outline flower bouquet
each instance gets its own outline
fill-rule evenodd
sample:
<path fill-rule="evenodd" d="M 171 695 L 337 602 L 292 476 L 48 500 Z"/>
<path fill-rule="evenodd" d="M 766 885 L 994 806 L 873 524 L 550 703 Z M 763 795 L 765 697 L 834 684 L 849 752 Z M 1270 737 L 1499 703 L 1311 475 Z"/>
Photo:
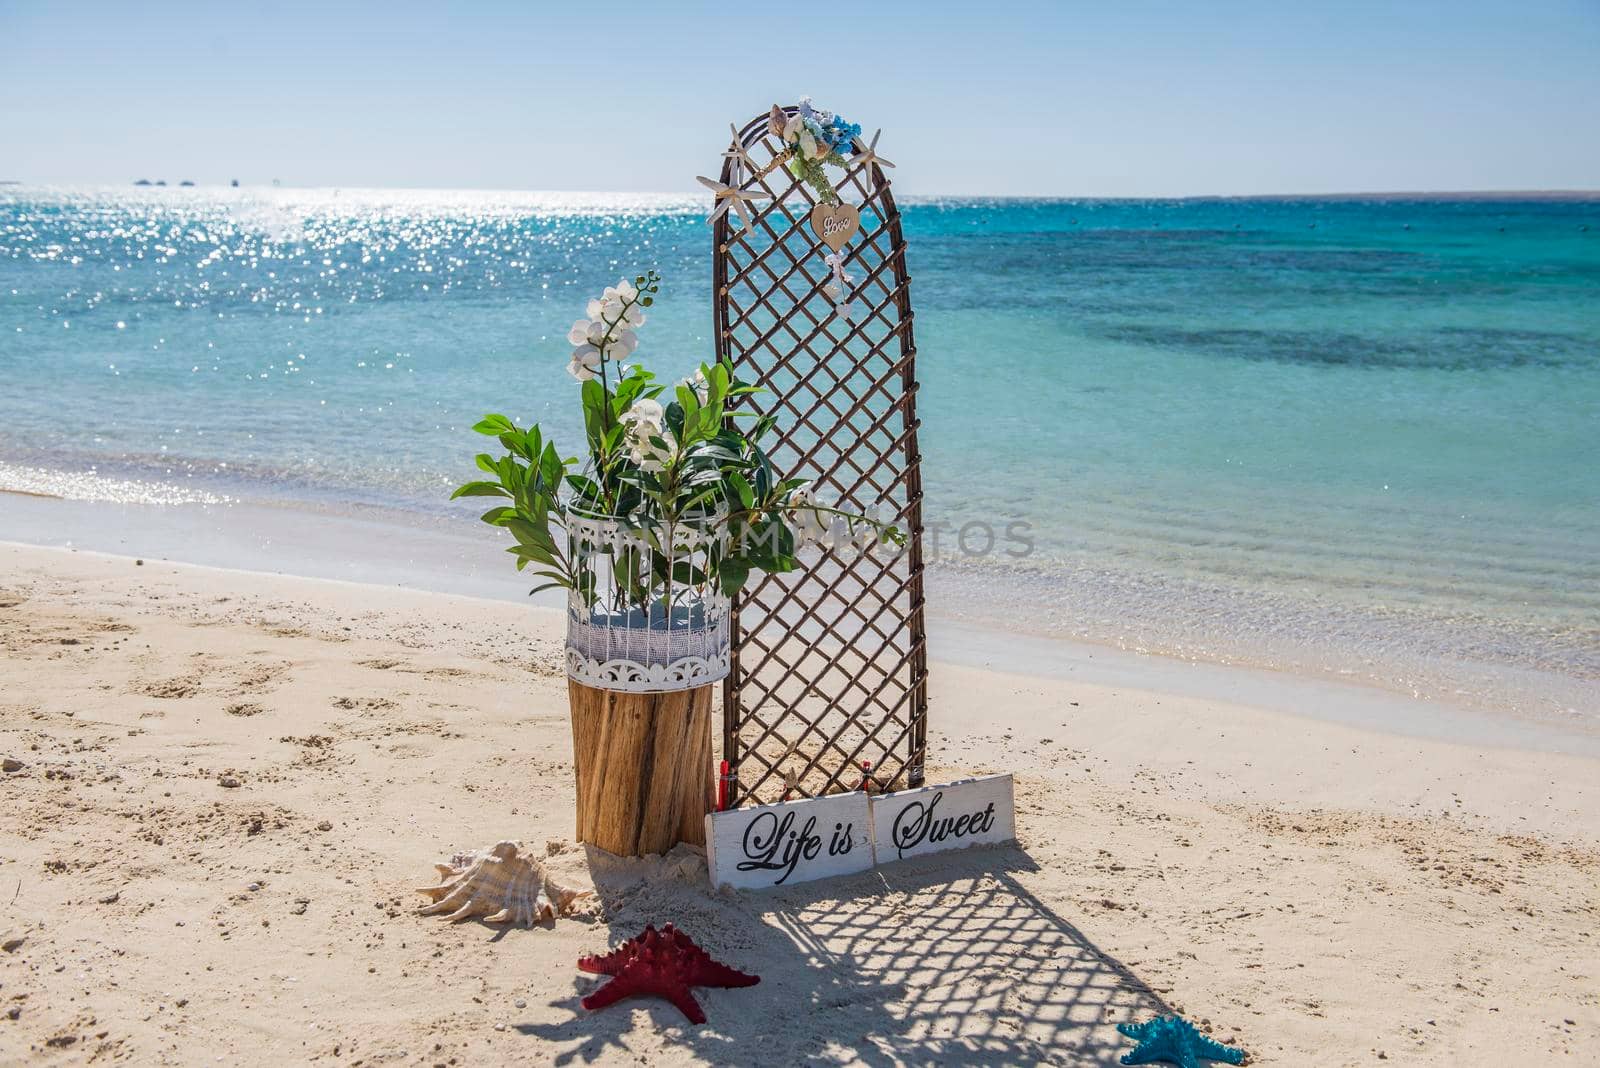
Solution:
<path fill-rule="evenodd" d="M 476 456 L 485 479 L 466 482 L 451 496 L 501 498 L 480 518 L 512 535 L 507 551 L 541 582 L 533 589 L 567 589 L 567 663 L 579 789 L 579 838 L 619 853 L 660 851 L 678 840 L 703 841 L 700 821 L 710 804 L 710 685 L 729 672 L 729 601 L 757 571 L 793 571 L 806 541 L 903 545 L 903 532 L 866 516 L 822 505 L 806 479 L 780 476 L 759 442 L 773 429 L 775 417 L 729 406 L 757 389 L 736 380 L 728 363 L 710 363 L 669 388 L 631 357 L 661 281 L 653 271 L 605 289 L 570 330 L 570 373 L 579 380 L 586 441 L 585 459 L 564 456 L 536 425 L 523 429 L 501 414 L 486 415 L 473 429 L 497 440 L 504 452 Z M 668 736 L 682 740 L 664 763 L 660 749 Z"/>
<path fill-rule="evenodd" d="M 827 164 L 844 167 L 855 152 L 855 139 L 861 135 L 861 126 L 848 122 L 835 113 L 814 107 L 810 97 L 801 97 L 796 114 L 789 116 L 778 105 L 773 107 L 769 117 L 769 130 L 784 143 L 789 153 L 787 167 L 796 178 L 804 181 L 816 192 L 822 203 L 837 203 L 839 199 L 823 168 Z"/>

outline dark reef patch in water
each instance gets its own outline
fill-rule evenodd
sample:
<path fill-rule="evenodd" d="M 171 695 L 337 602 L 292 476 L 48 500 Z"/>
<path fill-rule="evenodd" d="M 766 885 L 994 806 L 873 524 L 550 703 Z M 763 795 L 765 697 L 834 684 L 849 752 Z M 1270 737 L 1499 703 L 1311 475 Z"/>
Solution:
<path fill-rule="evenodd" d="M 1333 366 L 1468 371 L 1534 366 L 1543 367 L 1592 366 L 1600 362 L 1600 340 L 1556 332 L 1490 328 L 1443 327 L 1433 331 L 1388 337 L 1339 332 L 1245 328 L 1188 328 L 1149 324 L 1092 324 L 1086 330 L 1099 338 L 1171 351 L 1186 350 L 1212 356 L 1259 361 Z"/>

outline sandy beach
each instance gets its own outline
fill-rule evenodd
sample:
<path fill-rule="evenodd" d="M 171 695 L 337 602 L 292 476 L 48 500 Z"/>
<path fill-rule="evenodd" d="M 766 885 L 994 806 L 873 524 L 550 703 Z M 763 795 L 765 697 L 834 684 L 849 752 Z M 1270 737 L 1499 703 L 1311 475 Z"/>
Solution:
<path fill-rule="evenodd" d="M 1007 770 L 1017 775 L 1018 843 L 901 863 L 862 875 L 763 893 L 713 893 L 698 853 L 622 864 L 572 844 L 570 743 L 556 612 L 466 597 L 2 543 L 0 555 L 0 941 L 0 1063 L 647 1063 L 1110 1064 L 1131 1047 L 1114 1023 L 1179 1010 L 1264 1064 L 1490 1064 L 1549 1055 L 1584 1064 L 1600 1033 L 1600 769 L 1592 737 L 1540 729 L 1519 746 L 1475 744 L 1296 713 L 1379 700 L 1369 691 L 1280 675 L 1229 700 L 1180 688 L 1154 657 L 1142 686 L 1125 662 L 1063 645 L 1055 678 L 942 661 L 934 664 L 930 781 Z M 416 915 L 436 860 L 514 838 L 597 889 L 588 915 L 515 931 Z M 577 1001 L 595 983 L 573 961 L 665 920 L 684 928 L 721 959 L 762 976 L 754 989 L 700 991 L 711 1022 L 692 1028 L 667 1003 L 641 999 L 591 1015 Z M 1448 714 L 1430 704 L 1415 722 Z"/>

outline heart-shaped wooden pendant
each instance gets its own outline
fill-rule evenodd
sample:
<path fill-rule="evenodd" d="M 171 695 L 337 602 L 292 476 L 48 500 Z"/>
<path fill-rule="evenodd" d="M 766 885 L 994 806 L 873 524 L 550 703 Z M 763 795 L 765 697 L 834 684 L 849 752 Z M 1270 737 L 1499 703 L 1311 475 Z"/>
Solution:
<path fill-rule="evenodd" d="M 859 209 L 849 204 L 825 204 L 819 203 L 813 209 L 810 220 L 813 229 L 817 236 L 836 253 L 858 232 L 860 224 Z"/>

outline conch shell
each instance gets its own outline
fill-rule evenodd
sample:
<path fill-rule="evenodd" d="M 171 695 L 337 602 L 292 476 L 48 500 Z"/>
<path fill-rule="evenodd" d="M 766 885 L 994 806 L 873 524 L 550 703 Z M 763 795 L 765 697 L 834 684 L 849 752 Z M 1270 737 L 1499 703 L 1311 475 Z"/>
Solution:
<path fill-rule="evenodd" d="M 538 860 L 523 854 L 515 841 L 502 841 L 487 850 L 454 856 L 448 864 L 435 865 L 441 879 L 440 885 L 418 888 L 418 892 L 430 896 L 432 902 L 418 910 L 424 915 L 447 913 L 446 920 L 457 921 L 480 916 L 488 923 L 528 926 L 572 913 L 575 902 L 592 894 L 557 884 Z"/>
<path fill-rule="evenodd" d="M 768 118 L 769 130 L 774 136 L 783 137 L 787 121 L 787 116 L 781 107 L 775 104 L 772 108 Z"/>

